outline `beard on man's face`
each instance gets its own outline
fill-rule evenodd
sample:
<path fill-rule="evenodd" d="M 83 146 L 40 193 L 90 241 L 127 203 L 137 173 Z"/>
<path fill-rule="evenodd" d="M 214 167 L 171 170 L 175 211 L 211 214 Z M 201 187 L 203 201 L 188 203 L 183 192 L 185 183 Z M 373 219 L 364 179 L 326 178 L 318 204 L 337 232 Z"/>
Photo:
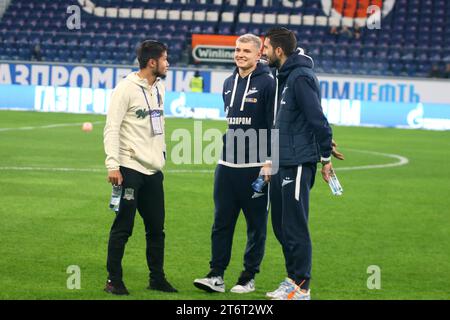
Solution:
<path fill-rule="evenodd" d="M 165 79 L 167 75 L 166 73 L 162 74 L 164 73 L 159 73 L 159 72 L 155 75 L 158 77 L 162 79 Z"/>
<path fill-rule="evenodd" d="M 277 68 L 277 70 L 280 66 L 280 60 L 275 57 L 270 57 L 268 60 L 269 67 L 273 68 Z"/>
<path fill-rule="evenodd" d="M 164 73 L 164 70 L 161 70 L 160 65 L 159 61 L 158 63 L 157 61 L 156 67 L 154 73 L 155 76 L 161 78 L 161 79 L 165 79 L 167 75 L 168 74 Z"/>

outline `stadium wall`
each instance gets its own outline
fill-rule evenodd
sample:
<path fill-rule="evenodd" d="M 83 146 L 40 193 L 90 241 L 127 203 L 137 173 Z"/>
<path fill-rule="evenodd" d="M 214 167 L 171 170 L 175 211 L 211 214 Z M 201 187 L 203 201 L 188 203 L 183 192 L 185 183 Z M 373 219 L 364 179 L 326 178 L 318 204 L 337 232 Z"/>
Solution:
<path fill-rule="evenodd" d="M 450 81 L 442 81 L 426 79 L 383 78 L 318 75 L 321 85 L 324 111 L 331 123 L 342 125 L 369 126 L 380 126 L 450 130 Z M 29 110 L 45 112 L 94 113 L 103 114 L 107 112 L 110 94 L 117 82 L 136 68 L 132 66 L 114 66 L 24 63 L 10 62 L 0 62 L 0 109 Z M 172 68 L 165 80 L 167 91 L 165 104 L 167 116 L 207 119 L 225 119 L 221 94 L 223 81 L 230 75 L 232 71 L 202 70 L 205 93 L 190 93 L 189 83 L 195 71 L 194 69 Z"/>

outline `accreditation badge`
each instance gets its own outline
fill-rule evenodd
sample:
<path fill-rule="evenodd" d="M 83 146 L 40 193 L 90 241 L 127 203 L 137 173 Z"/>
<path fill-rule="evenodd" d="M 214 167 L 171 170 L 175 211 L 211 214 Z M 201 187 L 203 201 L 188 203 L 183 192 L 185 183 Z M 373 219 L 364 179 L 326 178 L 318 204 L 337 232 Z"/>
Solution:
<path fill-rule="evenodd" d="M 150 113 L 150 120 L 151 122 L 153 135 L 159 135 L 163 134 L 162 114 L 163 113 L 162 110 L 151 110 Z"/>

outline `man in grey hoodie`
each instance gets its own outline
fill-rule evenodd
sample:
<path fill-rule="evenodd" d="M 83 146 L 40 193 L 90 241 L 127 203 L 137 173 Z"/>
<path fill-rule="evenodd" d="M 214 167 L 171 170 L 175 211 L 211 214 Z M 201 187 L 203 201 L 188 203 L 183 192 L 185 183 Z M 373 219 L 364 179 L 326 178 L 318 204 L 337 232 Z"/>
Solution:
<path fill-rule="evenodd" d="M 121 262 L 124 254 L 125 246 L 132 233 L 135 215 L 137 209 L 142 217 L 145 225 L 147 246 L 146 253 L 150 279 L 148 289 L 170 292 L 177 292 L 166 279 L 163 268 L 164 254 L 164 224 L 165 216 L 162 168 L 165 162 L 165 154 L 163 105 L 165 89 L 160 79 L 166 76 L 169 64 L 167 58 L 167 47 L 163 44 L 156 41 L 149 40 L 143 42 L 137 50 L 137 57 L 140 66 L 140 70 L 129 75 L 117 85 L 112 95 L 104 131 L 104 144 L 106 156 L 106 166 L 108 170 L 108 180 L 112 185 L 121 186 L 121 194 L 120 203 L 117 215 L 111 228 L 108 246 L 107 269 L 109 274 L 105 289 L 106 292 L 119 295 L 125 295 L 129 294 L 122 279 L 122 267 Z"/>

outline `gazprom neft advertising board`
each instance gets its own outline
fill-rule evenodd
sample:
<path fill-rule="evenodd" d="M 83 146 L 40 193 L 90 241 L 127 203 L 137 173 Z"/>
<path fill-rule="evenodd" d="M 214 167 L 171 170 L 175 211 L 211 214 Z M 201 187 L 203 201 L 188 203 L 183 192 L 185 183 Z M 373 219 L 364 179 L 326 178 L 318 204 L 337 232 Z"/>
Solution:
<path fill-rule="evenodd" d="M 322 108 L 332 124 L 363 126 L 380 126 L 450 130 L 450 81 L 419 79 L 415 80 L 395 78 L 376 78 L 327 75 L 318 75 L 322 93 Z M 0 63 L 0 109 L 32 110 L 46 112 L 95 113 L 106 114 L 112 90 L 117 83 L 130 72 L 137 69 L 133 67 L 53 64 L 36 64 Z M 189 83 L 195 71 L 191 69 L 172 69 L 165 80 L 166 90 L 165 112 L 167 116 L 207 119 L 221 119 L 225 117 L 221 93 L 223 82 L 232 72 L 231 67 L 229 71 L 201 70 L 204 81 L 204 93 L 190 93 Z"/>

